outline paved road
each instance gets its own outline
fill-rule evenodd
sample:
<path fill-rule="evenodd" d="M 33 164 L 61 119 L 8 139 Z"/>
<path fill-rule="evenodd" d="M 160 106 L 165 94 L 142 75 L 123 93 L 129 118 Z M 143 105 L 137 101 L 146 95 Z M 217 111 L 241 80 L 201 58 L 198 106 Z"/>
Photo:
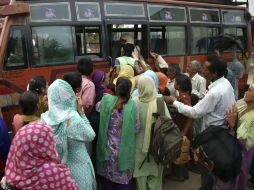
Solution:
<path fill-rule="evenodd" d="M 198 190 L 198 189 L 200 186 L 200 175 L 190 172 L 189 171 L 190 178 L 184 182 L 177 182 L 169 180 L 164 181 L 163 190 Z M 244 190 L 254 190 L 254 188 L 246 187 L 246 189 Z"/>

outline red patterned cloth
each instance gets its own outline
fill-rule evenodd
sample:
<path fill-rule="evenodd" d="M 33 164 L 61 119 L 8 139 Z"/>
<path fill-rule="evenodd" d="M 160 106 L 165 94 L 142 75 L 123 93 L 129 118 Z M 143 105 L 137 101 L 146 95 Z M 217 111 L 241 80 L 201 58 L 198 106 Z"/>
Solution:
<path fill-rule="evenodd" d="M 6 166 L 5 170 L 5 174 L 7 182 L 12 185 L 19 189 L 29 190 L 28 189 L 34 190 L 39 189 L 55 190 L 70 189 L 74 190 L 78 189 L 77 185 L 72 176 L 68 167 L 60 163 L 59 157 L 56 150 L 56 144 L 55 139 L 53 135 L 52 129 L 44 123 L 39 121 L 35 121 L 23 127 L 18 131 L 13 140 L 8 157 Z"/>

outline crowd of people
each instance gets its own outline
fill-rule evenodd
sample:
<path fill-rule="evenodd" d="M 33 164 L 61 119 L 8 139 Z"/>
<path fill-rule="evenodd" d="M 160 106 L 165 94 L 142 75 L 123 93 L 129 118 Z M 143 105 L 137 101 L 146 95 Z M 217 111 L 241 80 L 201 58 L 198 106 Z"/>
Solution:
<path fill-rule="evenodd" d="M 245 104 L 236 107 L 238 96 L 237 80 L 243 75 L 243 68 L 237 67 L 236 71 L 241 74 L 234 75 L 233 63 L 229 64 L 220 54 L 209 55 L 203 64 L 195 60 L 187 64 L 186 74 L 181 71 L 178 63 L 168 63 L 158 54 L 151 52 L 151 57 L 154 61 L 155 71 L 149 66 L 139 54 L 135 54 L 135 46 L 126 40 L 122 46 L 121 53 L 108 73 L 101 71 L 94 71 L 94 65 L 89 57 L 81 58 L 77 64 L 77 72 L 65 73 L 62 78 L 56 80 L 50 85 L 43 76 L 35 76 L 28 83 L 27 91 L 21 94 L 19 102 L 22 114 L 16 114 L 13 119 L 13 124 L 15 135 L 10 145 L 7 128 L 0 117 L 0 157 L 4 170 L 1 185 L 3 189 L 68 189 L 93 190 L 97 189 L 108 190 L 162 190 L 164 177 L 181 182 L 189 179 L 188 169 L 189 163 L 198 162 L 194 157 L 198 151 L 191 149 L 191 143 L 197 136 L 210 127 L 220 127 L 230 132 L 235 132 L 243 153 L 242 158 L 241 172 L 231 180 L 225 181 L 205 167 L 201 168 L 201 185 L 200 190 L 233 190 L 243 190 L 248 180 L 249 171 L 253 170 L 252 161 L 254 154 L 254 84 L 250 86 L 243 99 Z M 180 157 L 186 156 L 185 160 L 178 158 L 168 169 L 150 157 L 149 161 L 143 162 L 149 152 L 152 134 L 152 126 L 155 121 L 153 114 L 157 112 L 157 98 L 163 98 L 166 117 L 172 119 L 179 129 L 183 137 L 183 145 L 186 151 L 181 153 Z M 239 64 L 236 56 L 234 54 L 233 59 L 234 64 Z M 227 78 L 227 73 L 231 73 L 231 82 Z"/>

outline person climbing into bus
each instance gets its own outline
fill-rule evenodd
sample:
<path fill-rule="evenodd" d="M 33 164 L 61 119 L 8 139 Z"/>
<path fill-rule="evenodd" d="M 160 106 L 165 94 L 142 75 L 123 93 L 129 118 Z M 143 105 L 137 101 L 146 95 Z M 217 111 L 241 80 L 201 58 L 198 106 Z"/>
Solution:
<path fill-rule="evenodd" d="M 134 45 L 134 40 L 132 36 L 126 34 L 125 36 L 124 34 L 125 39 L 125 43 L 122 46 L 122 53 L 120 57 L 116 58 L 114 65 L 115 69 L 116 68 L 115 72 L 118 74 L 122 66 L 127 65 L 129 65 L 133 67 L 136 75 L 139 74 L 143 73 L 146 69 L 146 64 L 142 56 L 141 57 L 140 49 Z"/>

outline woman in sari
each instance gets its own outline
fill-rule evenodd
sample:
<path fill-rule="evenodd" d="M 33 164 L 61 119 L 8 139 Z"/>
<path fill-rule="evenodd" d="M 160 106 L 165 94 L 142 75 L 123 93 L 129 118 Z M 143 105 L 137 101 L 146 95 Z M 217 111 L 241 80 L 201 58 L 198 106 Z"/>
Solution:
<path fill-rule="evenodd" d="M 81 86 L 81 75 L 78 73 L 68 73 L 63 76 L 63 80 L 59 79 L 53 82 L 48 89 L 48 103 L 49 109 L 46 113 L 42 114 L 41 119 L 48 125 L 53 128 L 54 134 L 57 140 L 57 150 L 60 156 L 63 163 L 70 167 L 72 173 L 78 185 L 80 190 L 96 190 L 96 185 L 95 176 L 93 166 L 87 151 L 85 144 L 86 141 L 91 141 L 95 138 L 95 134 L 90 124 L 85 115 L 81 105 L 77 100 L 75 93 L 79 93 Z"/>
<path fill-rule="evenodd" d="M 99 175 L 103 177 L 102 186 L 102 190 L 133 190 L 133 185 L 132 181 L 134 165 L 135 141 L 135 134 L 139 127 L 139 123 L 137 121 L 137 113 L 135 103 L 130 99 L 131 83 L 127 78 L 119 77 L 116 83 L 116 96 L 109 95 L 105 95 L 102 99 L 100 106 L 100 124 L 98 138 L 96 157 L 97 161 L 97 170 Z"/>
<path fill-rule="evenodd" d="M 151 156 L 149 162 L 145 161 L 142 166 L 142 163 L 147 156 L 150 143 L 151 130 L 152 124 L 154 121 L 153 113 L 157 113 L 157 96 L 161 97 L 163 96 L 157 95 L 157 90 L 153 81 L 150 77 L 145 76 L 141 76 L 138 82 L 138 93 L 139 93 L 138 97 L 134 98 L 133 99 L 137 106 L 139 111 L 139 117 L 141 125 L 140 132 L 137 134 L 136 139 L 135 162 L 134 177 L 136 180 L 136 184 L 137 190 L 161 190 L 162 186 L 163 166 L 157 164 Z M 170 117 L 166 104 L 164 102 L 164 108 L 166 116 Z"/>
<path fill-rule="evenodd" d="M 25 190 L 45 189 L 50 190 L 58 190 L 67 189 L 78 190 L 78 186 L 72 176 L 69 168 L 64 165 L 60 163 L 60 160 L 56 150 L 56 142 L 51 128 L 47 126 L 44 122 L 39 121 L 35 121 L 27 125 L 19 130 L 13 139 L 5 170 L 5 175 L 7 183 L 14 188 Z"/>
<path fill-rule="evenodd" d="M 254 155 L 254 101 L 254 86 L 253 84 L 245 94 L 244 99 L 245 103 L 247 104 L 239 106 L 238 108 L 234 107 L 228 111 L 227 116 L 227 118 L 230 128 L 233 129 L 236 127 L 236 134 L 242 148 L 243 153 L 242 162 L 242 167 L 241 172 L 239 176 L 236 180 L 236 188 L 234 189 L 240 190 L 244 190 L 245 188 L 246 183 L 248 179 L 248 176 L 251 165 L 252 159 Z M 237 114 L 239 119 L 237 122 Z M 237 126 L 234 125 L 237 123 Z"/>

